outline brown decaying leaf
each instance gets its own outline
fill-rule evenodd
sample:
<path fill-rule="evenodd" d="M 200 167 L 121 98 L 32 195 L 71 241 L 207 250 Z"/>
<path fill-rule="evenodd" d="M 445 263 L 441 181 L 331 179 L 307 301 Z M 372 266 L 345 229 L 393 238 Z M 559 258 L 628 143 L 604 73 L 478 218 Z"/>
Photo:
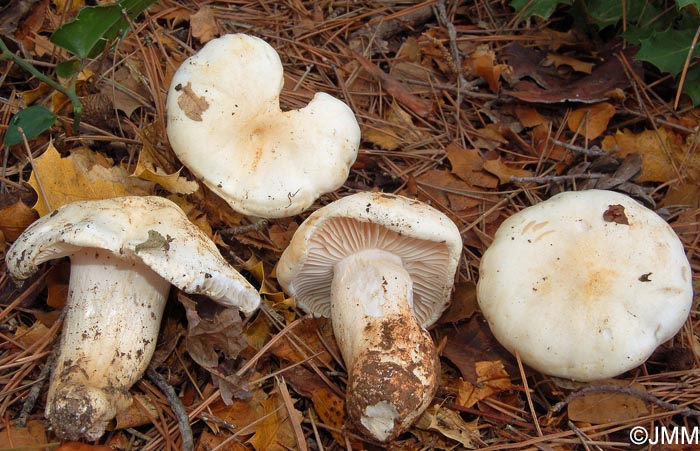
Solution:
<path fill-rule="evenodd" d="M 556 54 L 552 53 L 548 53 L 542 65 L 546 67 L 552 65 L 557 68 L 563 65 L 570 66 L 574 71 L 591 74 L 595 65 L 594 63 L 586 62 L 569 56 Z"/>
<path fill-rule="evenodd" d="M 465 319 L 470 318 L 478 309 L 478 304 L 476 294 L 476 284 L 473 282 L 457 282 L 448 308 L 438 321 L 438 324 L 443 324 L 456 322 Z"/>
<path fill-rule="evenodd" d="M 315 354 L 315 358 L 329 366 L 333 361 L 333 359 L 323 342 L 330 344 L 333 348 L 334 355 L 339 355 L 339 350 L 335 344 L 333 332 L 329 319 L 324 318 L 302 318 L 301 324 L 297 325 L 291 333 L 286 335 L 271 346 L 270 352 L 279 358 L 291 362 L 301 362 Z M 319 338 L 319 333 L 324 337 L 324 342 Z M 299 350 L 303 350 L 307 355 L 302 355 Z"/>
<path fill-rule="evenodd" d="M 195 13 L 190 16 L 190 27 L 193 37 L 197 39 L 202 43 L 205 43 L 215 38 L 221 34 L 218 23 L 216 19 L 212 8 L 208 5 L 204 5 Z"/>
<path fill-rule="evenodd" d="M 488 84 L 491 91 L 498 92 L 500 85 L 500 77 L 502 72 L 508 70 L 508 65 L 504 64 L 496 64 L 496 59 L 495 52 L 487 45 L 480 45 L 471 53 L 465 59 L 463 63 L 463 67 L 476 76 L 484 79 Z"/>
<path fill-rule="evenodd" d="M 509 166 L 500 158 L 496 159 L 484 161 L 483 168 L 490 173 L 498 177 L 500 183 L 503 184 L 511 182 L 511 177 L 528 177 L 532 176 L 532 172 L 527 170 L 513 168 Z"/>
<path fill-rule="evenodd" d="M 422 174 L 416 179 L 416 183 L 422 187 L 432 197 L 439 200 L 442 204 L 448 206 L 454 212 L 458 212 L 475 206 L 479 204 L 479 200 L 459 193 L 460 191 L 471 192 L 477 191 L 473 186 L 468 184 L 447 170 L 433 169 Z"/>
<path fill-rule="evenodd" d="M 519 369 L 514 357 L 496 341 L 489 329 L 487 323 L 481 315 L 473 315 L 470 319 L 457 325 L 447 324 L 439 328 L 439 335 L 447 337 L 447 341 L 443 349 L 443 355 L 458 368 L 464 380 L 476 384 L 478 380 L 478 376 L 476 372 L 476 363 L 480 361 L 494 361 L 499 360 L 503 362 L 506 372 L 511 375 L 519 375 Z"/>
<path fill-rule="evenodd" d="M 492 175 L 483 170 L 484 161 L 483 157 L 478 149 L 465 149 L 452 142 L 446 149 L 447 157 L 452 167 L 452 173 L 467 183 L 471 185 L 487 188 L 496 188 L 498 185 L 498 179 Z"/>
<path fill-rule="evenodd" d="M 586 393 L 579 397 L 575 398 L 568 404 L 567 411 L 570 420 L 594 424 L 600 424 L 622 422 L 645 416 L 651 413 L 648 404 L 637 396 L 625 392 L 595 391 Z M 597 384 L 628 386 L 628 381 L 610 379 Z M 630 387 L 641 391 L 645 391 L 641 384 L 634 384 Z"/>
<path fill-rule="evenodd" d="M 20 428 L 12 426 L 13 422 L 8 422 L 7 427 L 0 435 L 0 449 L 14 449 L 18 448 L 35 449 L 41 449 L 40 445 L 46 445 L 48 442 L 46 435 L 46 431 L 42 420 L 29 420 L 24 428 Z"/>
<path fill-rule="evenodd" d="M 590 140 L 597 138 L 607 131 L 609 122 L 615 114 L 616 110 L 614 106 L 606 101 L 592 105 L 579 108 L 573 111 L 569 116 L 567 121 L 567 125 L 570 130 L 578 133 Z"/>
<path fill-rule="evenodd" d="M 479 361 L 475 363 L 475 367 L 477 378 L 476 384 L 460 379 L 458 386 L 458 392 L 456 400 L 456 404 L 466 407 L 471 407 L 479 401 L 499 392 L 510 390 L 515 387 L 511 384 L 509 375 L 506 371 L 501 360 L 494 361 Z"/>
<path fill-rule="evenodd" d="M 159 414 L 158 408 L 154 404 L 152 400 L 146 395 L 138 393 L 133 393 L 133 401 L 130 406 L 126 409 L 117 413 L 115 420 L 114 430 L 136 427 L 151 424 L 151 418 L 158 418 Z"/>
<path fill-rule="evenodd" d="M 281 397 L 275 394 L 261 401 L 259 411 L 261 420 L 257 423 L 254 434 L 247 442 L 257 451 L 286 451 L 290 449 L 297 449 L 297 444 L 296 439 L 291 422 L 288 415 L 296 415 L 301 422 L 302 414 L 296 409 L 290 412 L 286 409 Z"/>
<path fill-rule="evenodd" d="M 94 445 L 78 442 L 65 442 L 53 451 L 114 451 L 114 449 L 109 446 L 101 445 Z"/>
<path fill-rule="evenodd" d="M 456 441 L 466 448 L 471 449 L 476 449 L 480 441 L 480 434 L 478 428 L 478 419 L 468 423 L 462 419 L 458 412 L 438 405 L 434 405 L 427 409 L 416 422 L 415 426 L 422 429 L 436 431 L 449 438 Z"/>
<path fill-rule="evenodd" d="M 405 142 L 419 141 L 428 137 L 428 134 L 415 127 L 413 120 L 410 114 L 401 108 L 399 104 L 394 101 L 390 107 L 385 110 L 384 117 L 386 123 L 379 127 L 362 127 L 362 134 L 363 139 L 372 143 L 383 149 L 390 150 L 394 150 L 398 148 Z"/>
<path fill-rule="evenodd" d="M 367 72 L 381 82 L 383 87 L 397 102 L 413 112 L 420 117 L 426 117 L 432 112 L 433 106 L 432 101 L 419 97 L 411 93 L 398 81 L 387 74 L 367 59 L 355 51 L 351 51 L 353 56 Z"/>
<path fill-rule="evenodd" d="M 179 93 L 177 101 L 178 105 L 189 119 L 200 122 L 202 121 L 202 114 L 208 110 L 209 104 L 205 97 L 197 95 L 193 90 L 189 81 L 187 85 L 183 86 L 179 84 L 175 87 L 175 91 Z"/>
<path fill-rule="evenodd" d="M 20 200 L 0 210 L 0 230 L 4 235 L 5 239 L 9 241 L 15 241 L 26 228 L 39 217 L 38 213 L 33 209 Z"/>

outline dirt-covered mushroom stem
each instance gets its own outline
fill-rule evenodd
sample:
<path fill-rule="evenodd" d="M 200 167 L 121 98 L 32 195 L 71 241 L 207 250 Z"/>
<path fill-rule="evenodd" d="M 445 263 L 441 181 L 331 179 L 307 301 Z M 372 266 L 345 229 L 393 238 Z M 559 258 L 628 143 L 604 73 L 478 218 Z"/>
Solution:
<path fill-rule="evenodd" d="M 138 261 L 118 258 L 105 251 L 97 249 L 84 249 L 72 255 L 66 318 L 63 328 L 59 353 L 49 388 L 47 407 L 47 417 L 60 439 L 76 440 L 83 436 L 89 440 L 96 440 L 102 435 L 108 422 L 120 411 L 128 407 L 132 400 L 127 390 L 144 374 L 154 352 L 159 328 L 170 285 L 166 280 Z M 120 298 L 121 302 L 110 302 Z"/>
<path fill-rule="evenodd" d="M 55 434 L 63 440 L 98 439 L 112 418 L 131 403 L 130 388 L 144 374 L 154 352 L 163 311 L 171 284 L 186 292 L 205 295 L 222 304 L 238 308 L 248 315 L 259 305 L 259 294 L 238 272 L 225 261 L 212 241 L 188 220 L 184 212 L 171 201 L 156 196 L 138 196 L 69 203 L 34 222 L 13 244 L 6 257 L 8 272 L 17 280 L 26 279 L 39 270 L 40 263 L 67 256 L 72 261 L 64 327 L 47 398 L 46 416 Z"/>
<path fill-rule="evenodd" d="M 437 350 L 426 329 L 437 320 L 448 305 L 462 248 L 461 236 L 456 226 L 446 215 L 419 201 L 396 195 L 378 192 L 363 192 L 344 197 L 315 211 L 300 225 L 276 267 L 277 279 L 287 292 L 295 297 L 300 308 L 318 315 L 331 317 L 335 336 L 348 371 L 347 397 L 346 402 L 349 420 L 373 440 L 385 442 L 393 439 L 406 430 L 428 406 L 435 392 L 439 369 Z"/>
<path fill-rule="evenodd" d="M 435 393 L 439 371 L 439 361 L 432 339 L 426 330 L 420 326 L 413 315 L 413 281 L 397 255 L 378 249 L 369 249 L 347 257 L 336 264 L 331 289 L 331 317 L 335 334 L 348 370 L 348 383 L 346 403 L 349 415 L 357 425 L 377 439 L 383 441 L 406 429 L 429 404 Z"/>

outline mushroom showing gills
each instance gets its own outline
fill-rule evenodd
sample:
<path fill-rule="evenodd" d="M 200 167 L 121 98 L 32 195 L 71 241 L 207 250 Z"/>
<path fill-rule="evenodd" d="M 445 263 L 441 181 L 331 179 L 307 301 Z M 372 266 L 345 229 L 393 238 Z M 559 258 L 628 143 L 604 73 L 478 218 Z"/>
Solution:
<path fill-rule="evenodd" d="M 509 351 L 518 353 L 524 363 L 544 374 L 581 381 L 593 381 L 616 376 L 643 363 L 659 345 L 675 335 L 687 319 L 692 303 L 691 269 L 679 238 L 663 219 L 628 196 L 611 191 L 590 190 L 578 192 L 564 192 L 515 214 L 503 222 L 481 260 L 477 293 L 479 305 L 495 337 Z"/>
<path fill-rule="evenodd" d="M 317 93 L 306 107 L 282 112 L 279 101 L 284 80 L 282 64 L 276 51 L 262 39 L 242 34 L 230 34 L 210 41 L 197 53 L 182 63 L 174 75 L 167 98 L 168 136 L 173 150 L 184 165 L 236 211 L 257 217 L 272 218 L 292 216 L 305 210 L 322 194 L 336 190 L 344 183 L 356 158 L 360 140 L 360 130 L 354 115 L 345 103 L 325 93 Z"/>
<path fill-rule="evenodd" d="M 181 209 L 169 200 L 159 197 L 125 197 L 68 204 L 41 218 L 26 229 L 9 250 L 6 260 L 9 272 L 16 279 L 23 280 L 35 273 L 42 262 L 67 256 L 72 260 L 65 320 L 55 367 L 49 385 L 46 415 L 57 436 L 64 440 L 95 440 L 102 435 L 109 420 L 131 404 L 129 389 L 144 373 L 154 352 L 161 318 L 171 284 L 186 292 L 205 295 L 225 305 L 237 307 L 246 314 L 253 312 L 259 304 L 259 293 L 233 268 L 225 261 L 212 241 L 189 221 Z"/>
<path fill-rule="evenodd" d="M 288 293 L 295 296 L 300 307 L 317 315 L 330 316 L 335 336 L 348 371 L 346 403 L 349 417 L 361 431 L 378 441 L 388 441 L 407 429 L 428 406 L 434 395 L 439 374 L 439 361 L 434 343 L 425 328 L 437 320 L 448 304 L 462 247 L 459 230 L 444 214 L 421 202 L 394 195 L 379 193 L 359 193 L 336 201 L 312 213 L 296 232 L 277 265 L 278 280 Z"/>

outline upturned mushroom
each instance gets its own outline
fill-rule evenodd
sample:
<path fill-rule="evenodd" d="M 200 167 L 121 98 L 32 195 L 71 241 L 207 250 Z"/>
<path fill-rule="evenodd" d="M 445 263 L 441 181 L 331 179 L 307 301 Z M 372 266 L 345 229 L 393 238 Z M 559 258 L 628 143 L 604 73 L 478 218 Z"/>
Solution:
<path fill-rule="evenodd" d="M 174 75 L 167 98 L 167 129 L 171 147 L 182 163 L 207 186 L 235 210 L 244 214 L 264 218 L 293 216 L 308 208 L 321 194 L 333 191 L 344 183 L 356 158 L 360 140 L 360 130 L 354 115 L 345 103 L 325 93 L 319 93 L 302 109 L 281 111 L 279 100 L 284 80 L 282 64 L 276 51 L 262 39 L 244 34 L 230 34 L 210 41 L 194 55 L 183 62 Z"/>
<path fill-rule="evenodd" d="M 102 435 L 108 422 L 131 403 L 130 387 L 141 378 L 153 355 L 162 314 L 171 284 L 186 292 L 205 295 L 222 304 L 237 307 L 246 314 L 253 312 L 259 304 L 259 294 L 238 272 L 225 261 L 212 241 L 187 219 L 182 210 L 169 200 L 159 197 L 125 197 L 102 200 L 76 202 L 64 206 L 34 222 L 12 245 L 6 257 L 7 268 L 14 279 L 23 280 L 35 273 L 42 262 L 67 256 L 71 263 L 67 309 L 55 367 L 50 380 L 46 411 L 46 416 L 58 437 L 65 440 L 95 440 Z"/>
<path fill-rule="evenodd" d="M 437 320 L 448 304 L 462 247 L 460 232 L 448 217 L 424 203 L 396 195 L 365 192 L 342 198 L 312 213 L 298 229 L 277 265 L 277 277 L 284 289 L 296 298 L 297 304 L 306 311 L 331 318 L 333 330 L 348 371 L 346 406 L 350 420 L 362 431 L 377 441 L 389 441 L 407 429 L 428 406 L 434 395 L 439 375 L 439 360 L 435 346 L 426 328 Z"/>
<path fill-rule="evenodd" d="M 544 374 L 581 381 L 593 381 L 616 376 L 643 363 L 659 345 L 673 337 L 686 321 L 692 304 L 691 270 L 681 242 L 670 226 L 658 215 L 624 194 L 601 190 L 590 190 L 578 192 L 565 192 L 520 211 L 503 222 L 481 260 L 477 290 L 479 305 L 495 337 L 509 351 L 518 353 L 524 363 Z"/>

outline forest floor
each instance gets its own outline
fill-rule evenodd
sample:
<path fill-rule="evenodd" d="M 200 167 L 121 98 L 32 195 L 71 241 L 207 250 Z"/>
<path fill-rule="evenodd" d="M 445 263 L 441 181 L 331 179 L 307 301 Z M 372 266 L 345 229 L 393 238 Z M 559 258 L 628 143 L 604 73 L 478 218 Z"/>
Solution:
<path fill-rule="evenodd" d="M 686 95 L 678 95 L 674 79 L 635 59 L 636 48 L 617 38 L 584 30 L 565 13 L 522 22 L 507 2 L 377 1 L 195 1 L 161 0 L 132 22 L 132 31 L 81 65 L 73 86 L 85 109 L 77 132 L 70 99 L 8 59 L 0 60 L 0 136 L 14 113 L 29 105 L 44 105 L 59 118 L 51 128 L 26 142 L 6 147 L 0 215 L 2 255 L 26 226 L 50 210 L 69 201 L 123 195 L 160 195 L 175 201 L 219 246 L 224 256 L 260 290 L 267 308 L 241 321 L 218 312 L 202 314 L 209 331 L 199 342 L 188 327 L 185 295 L 173 291 L 162 325 L 155 365 L 185 405 L 197 450 L 253 450 L 430 449 L 607 450 L 648 449 L 631 441 L 631 430 L 663 428 L 697 432 L 700 409 L 700 317 L 696 303 L 684 327 L 644 364 L 616 378 L 587 384 L 567 384 L 526 367 L 496 343 L 475 301 L 480 259 L 500 224 L 514 213 L 563 191 L 604 188 L 629 194 L 664 217 L 682 240 L 698 286 L 700 267 L 699 111 Z M 344 396 L 347 376 L 327 320 L 306 317 L 278 285 L 273 268 L 297 228 L 314 209 L 360 190 L 389 192 L 419 199 L 442 211 L 459 227 L 464 243 L 451 307 L 430 330 L 442 358 L 440 384 L 433 403 L 415 425 L 387 446 L 364 439 L 346 419 Z M 280 102 L 284 110 L 302 108 L 318 92 L 326 92 L 349 104 L 363 131 L 359 154 L 343 187 L 320 197 L 308 211 L 294 217 L 268 220 L 253 227 L 192 177 L 173 153 L 166 135 L 166 95 L 176 68 L 207 42 L 226 33 L 246 33 L 263 38 L 278 51 L 285 70 Z M 65 304 L 68 263 L 47 263 L 37 276 L 19 288 L 1 266 L 0 285 L 0 449 L 53 449 L 60 444 L 44 422 L 45 387 L 31 408 L 24 428 L 17 421 L 32 387 L 42 383 L 42 372 L 61 329 L 60 311 Z M 56 66 L 71 57 L 48 38 L 84 6 L 83 1 L 16 0 L 4 6 L 0 36 L 11 51 L 54 80 Z M 165 393 L 146 377 L 133 387 L 133 407 L 120 414 L 97 444 L 67 443 L 61 449 L 179 450 L 183 438 Z M 653 449 L 698 449 L 676 441 Z"/>

